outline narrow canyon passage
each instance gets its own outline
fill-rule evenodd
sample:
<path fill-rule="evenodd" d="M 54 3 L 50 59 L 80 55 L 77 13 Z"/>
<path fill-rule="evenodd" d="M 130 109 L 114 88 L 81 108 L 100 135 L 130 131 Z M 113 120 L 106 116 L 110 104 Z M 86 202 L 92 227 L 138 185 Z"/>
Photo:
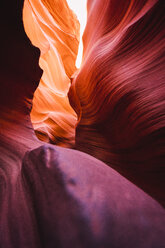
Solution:
<path fill-rule="evenodd" d="M 86 0 L 78 2 L 72 0 L 68 1 L 46 1 L 26 0 L 24 6 L 23 15 L 23 19 L 26 32 L 33 45 L 39 48 L 41 52 L 39 63 L 41 68 L 43 69 L 43 75 L 34 96 L 31 117 L 34 128 L 39 139 L 59 145 L 69 147 L 74 145 L 75 139 L 75 127 L 77 118 L 76 114 L 69 103 L 67 94 L 70 86 L 71 78 L 77 70 L 76 65 L 79 67 L 82 59 L 82 36 L 86 21 Z M 70 6 L 77 13 L 77 17 L 69 7 Z"/>
<path fill-rule="evenodd" d="M 165 248 L 165 100 L 165 15 L 165 0 L 87 0 L 87 23 L 85 28 L 85 13 L 83 19 L 84 34 L 76 15 L 71 9 L 81 12 L 85 7 L 86 2 L 77 6 L 78 0 L 53 0 L 12 0 L 10 4 L 5 0 L 1 6 L 0 25 L 1 34 L 0 47 L 1 51 L 0 62 L 0 248 L 141 248 Z M 83 54 L 80 45 L 81 35 L 84 47 Z"/>

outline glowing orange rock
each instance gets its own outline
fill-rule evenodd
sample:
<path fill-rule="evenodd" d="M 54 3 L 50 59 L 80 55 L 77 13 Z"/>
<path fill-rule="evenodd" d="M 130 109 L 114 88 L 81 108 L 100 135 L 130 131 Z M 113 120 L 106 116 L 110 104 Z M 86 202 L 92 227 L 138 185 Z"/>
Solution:
<path fill-rule="evenodd" d="M 38 66 L 39 50 L 31 45 L 24 32 L 22 20 L 22 1 L 12 0 L 9 5 L 8 1 L 3 1 L 0 26 L 3 39 L 1 39 L 0 94 L 0 247 L 5 248 L 62 248 L 113 247 L 132 248 L 165 247 L 165 210 L 157 202 L 105 164 L 88 155 L 72 149 L 67 149 L 49 144 L 44 144 L 36 138 L 30 120 L 30 111 L 33 93 L 39 81 L 42 72 Z"/>
<path fill-rule="evenodd" d="M 67 95 L 70 85 L 70 77 L 76 71 L 75 63 L 78 50 L 79 38 L 79 31 L 80 27 L 77 19 L 73 12 L 69 8 L 66 1 L 26 0 L 24 5 L 24 9 L 23 13 L 25 30 L 30 39 L 35 46 L 39 47 L 41 52 L 40 65 L 44 72 L 38 88 L 35 93 L 33 101 L 33 108 L 31 114 L 32 122 L 37 134 L 40 139 L 45 140 L 64 145 L 70 143 L 70 144 L 74 143 L 74 138 L 76 118 L 76 114 L 70 106 Z"/>

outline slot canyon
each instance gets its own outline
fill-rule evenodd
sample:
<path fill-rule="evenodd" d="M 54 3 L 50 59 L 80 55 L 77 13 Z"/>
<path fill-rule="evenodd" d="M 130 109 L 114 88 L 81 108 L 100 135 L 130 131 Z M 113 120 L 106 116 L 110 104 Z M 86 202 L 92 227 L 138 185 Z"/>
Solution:
<path fill-rule="evenodd" d="M 1 6 L 1 17 L 0 102 L 0 248 L 165 248 L 165 82 L 165 0 L 67 0 L 15 0 L 9 1 L 3 0 Z"/>

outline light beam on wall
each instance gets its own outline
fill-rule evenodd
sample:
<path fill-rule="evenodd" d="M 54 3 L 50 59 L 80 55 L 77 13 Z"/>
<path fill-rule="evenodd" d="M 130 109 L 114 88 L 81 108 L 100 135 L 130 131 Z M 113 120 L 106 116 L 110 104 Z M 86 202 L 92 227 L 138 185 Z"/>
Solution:
<path fill-rule="evenodd" d="M 74 11 L 77 16 L 78 19 L 80 23 L 80 40 L 79 49 L 76 62 L 76 66 L 78 69 L 81 65 L 83 50 L 82 36 L 84 31 L 87 19 L 87 10 L 86 6 L 87 4 L 87 0 L 67 0 L 69 7 Z"/>

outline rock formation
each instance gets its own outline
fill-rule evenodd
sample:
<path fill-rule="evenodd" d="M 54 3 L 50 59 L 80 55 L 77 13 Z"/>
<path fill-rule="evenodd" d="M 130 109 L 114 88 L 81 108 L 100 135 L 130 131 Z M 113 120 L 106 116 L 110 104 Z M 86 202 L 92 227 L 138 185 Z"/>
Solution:
<path fill-rule="evenodd" d="M 67 95 L 70 85 L 70 77 L 76 70 L 75 63 L 78 51 L 79 37 L 79 30 L 80 28 L 79 23 L 74 13 L 69 8 L 66 1 L 56 0 L 57 1 L 43 0 L 26 0 L 24 6 L 24 15 L 23 15 L 25 30 L 28 36 L 34 45 L 39 48 L 41 52 L 40 61 L 40 65 L 44 72 L 39 85 L 34 95 L 32 112 L 31 113 L 31 117 L 34 128 L 38 137 L 42 140 L 64 146 L 69 146 L 74 144 L 75 132 L 76 114 L 70 106 Z"/>
<path fill-rule="evenodd" d="M 86 28 L 84 34 L 84 55 L 82 68 L 74 80 L 69 93 L 70 98 L 70 102 L 78 115 L 78 125 L 76 129 L 76 148 L 102 160 L 136 184 L 158 200 L 165 206 L 165 199 L 164 195 L 165 183 L 165 112 L 165 73 L 164 69 L 165 63 L 164 51 L 165 45 L 165 21 L 164 16 L 165 6 L 164 1 L 158 0 L 142 0 L 138 1 L 134 0 L 126 1 L 107 0 L 107 1 L 95 0 L 97 1 L 88 1 L 88 19 Z"/>
<path fill-rule="evenodd" d="M 113 248 L 117 247 L 138 248 L 156 248 L 165 246 L 165 210 L 160 204 L 140 189 L 104 163 L 82 152 L 47 144 L 37 139 L 34 133 L 30 119 L 30 113 L 33 96 L 42 75 L 42 71 L 39 67 L 38 62 L 40 54 L 38 49 L 32 46 L 24 31 L 22 20 L 22 0 L 12 0 L 9 7 L 7 0 L 3 4 L 0 24 L 2 37 L 1 41 L 0 80 L 0 248 L 71 248 L 75 247 L 90 248 Z M 76 105 L 78 109 L 82 109 L 82 105 Z"/>

